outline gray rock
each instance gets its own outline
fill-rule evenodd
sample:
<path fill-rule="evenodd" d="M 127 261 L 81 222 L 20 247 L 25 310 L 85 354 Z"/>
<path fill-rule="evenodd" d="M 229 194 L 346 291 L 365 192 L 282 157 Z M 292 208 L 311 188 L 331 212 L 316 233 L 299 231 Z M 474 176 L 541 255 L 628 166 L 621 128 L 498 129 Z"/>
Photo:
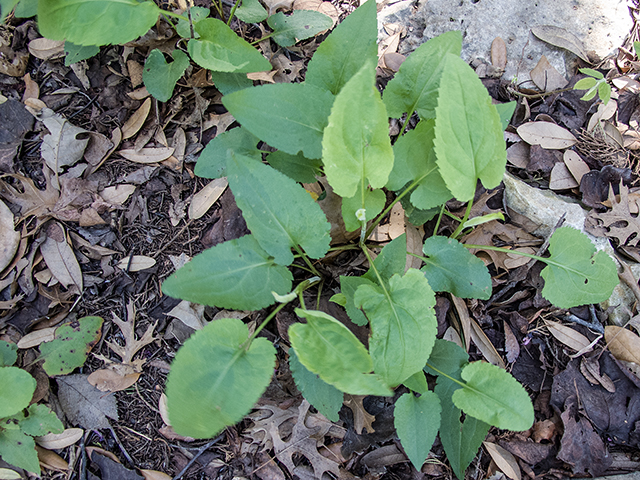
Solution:
<path fill-rule="evenodd" d="M 583 41 L 586 52 L 592 51 L 602 58 L 621 45 L 633 25 L 626 0 L 523 0 L 420 0 L 416 9 L 415 2 L 406 0 L 398 2 L 391 1 L 378 15 L 379 38 L 385 38 L 384 24 L 397 23 L 407 28 L 407 36 L 400 44 L 399 52 L 406 55 L 431 38 L 450 30 L 459 30 L 463 32 L 462 58 L 470 63 L 477 59 L 490 64 L 490 47 L 494 38 L 499 36 L 506 42 L 508 61 L 503 78 L 509 81 L 516 79 L 518 83 L 528 80 L 530 71 L 544 54 L 561 75 L 570 76 L 576 56 L 564 50 L 550 45 L 536 38 L 529 30 L 535 26 L 550 25 L 563 28 Z"/>

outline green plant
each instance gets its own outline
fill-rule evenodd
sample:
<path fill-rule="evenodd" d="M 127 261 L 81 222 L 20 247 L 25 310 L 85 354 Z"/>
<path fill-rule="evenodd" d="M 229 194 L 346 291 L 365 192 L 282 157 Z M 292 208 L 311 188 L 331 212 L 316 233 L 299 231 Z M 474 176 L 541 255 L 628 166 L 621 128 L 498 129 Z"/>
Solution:
<path fill-rule="evenodd" d="M 36 380 L 23 369 L 13 366 L 17 359 L 17 346 L 0 340 L 0 408 L 0 456 L 4 461 L 33 473 L 40 475 L 40 468 L 33 437 L 41 436 L 50 433 L 62 433 L 64 429 L 58 417 L 45 406 L 31 403 L 36 387 Z M 98 317 L 86 317 L 70 322 L 56 328 L 53 340 L 40 344 L 40 355 L 36 361 L 44 360 L 43 367 L 46 373 L 51 376 L 66 374 L 83 365 L 92 346 L 99 340 L 101 333 L 102 319 Z"/>
<path fill-rule="evenodd" d="M 271 38 L 281 46 L 291 46 L 299 40 L 309 38 L 331 27 L 332 21 L 327 15 L 314 11 L 298 10 L 287 16 L 280 12 L 269 15 L 257 0 L 237 0 L 227 20 L 220 1 L 213 1 L 219 18 L 211 18 L 209 8 L 191 7 L 184 15 L 161 9 L 151 0 L 0 0 L 0 22 L 16 6 L 15 15 L 22 17 L 37 15 L 39 30 L 44 37 L 54 40 L 65 40 L 65 65 L 89 58 L 96 54 L 100 45 L 123 44 L 144 35 L 158 20 L 159 16 L 177 19 L 175 30 L 186 42 L 186 49 L 192 60 L 202 67 L 211 70 L 215 81 L 221 91 L 228 92 L 242 86 L 251 86 L 252 82 L 246 78 L 246 73 L 270 70 L 271 64 L 257 49 L 233 32 L 229 25 L 234 16 L 247 23 L 266 22 L 272 31 L 260 40 Z M 162 102 L 169 100 L 177 82 L 189 65 L 189 57 L 181 49 L 175 49 L 170 55 L 172 61 L 168 64 L 161 50 L 155 49 L 148 56 L 144 68 L 143 80 L 150 94 Z"/>
<path fill-rule="evenodd" d="M 588 76 L 576 82 L 573 88 L 576 90 L 587 90 L 587 91 L 580 100 L 587 101 L 593 99 L 597 94 L 601 101 L 606 105 L 610 99 L 611 95 L 611 87 L 602 73 L 596 70 L 589 68 L 582 68 L 578 70 Z"/>
<path fill-rule="evenodd" d="M 343 393 L 388 396 L 401 384 L 413 392 L 403 394 L 395 404 L 395 423 L 400 440 L 413 464 L 420 469 L 438 432 L 455 473 L 461 479 L 491 425 L 510 430 L 526 430 L 533 424 L 533 408 L 525 390 L 504 370 L 483 362 L 469 363 L 465 351 L 451 342 L 436 340 L 435 291 L 447 291 L 462 297 L 488 299 L 492 291 L 489 269 L 456 240 L 463 231 L 488 219 L 469 217 L 478 179 L 488 188 L 497 187 L 503 176 L 506 159 L 503 131 L 511 106 L 496 108 L 474 71 L 460 59 L 461 35 L 452 31 L 425 43 L 408 57 L 381 97 L 375 86 L 376 34 L 375 2 L 366 2 L 337 27 L 319 47 L 309 64 L 305 83 L 262 85 L 225 94 L 223 104 L 243 126 L 217 136 L 202 152 L 195 173 L 211 179 L 226 175 L 251 234 L 207 249 L 166 280 L 161 287 L 167 295 L 220 308 L 257 310 L 277 304 L 253 333 L 238 319 L 220 319 L 194 334 L 177 353 L 167 384 L 169 418 L 178 433 L 200 438 L 210 437 L 243 418 L 271 381 L 276 349 L 258 333 L 287 304 L 298 299 L 297 315 L 307 321 L 290 326 L 290 364 L 295 381 L 305 397 L 328 418 L 336 419 Z M 596 253 L 589 240 L 574 229 L 559 228 L 550 240 L 550 258 L 534 257 L 546 263 L 544 296 L 563 308 L 607 299 L 618 280 L 614 263 L 604 252 Z M 403 235 L 386 245 L 374 261 L 366 245 L 368 235 L 397 201 L 403 201 L 413 221 L 422 223 L 444 212 L 444 204 L 453 197 L 468 202 L 466 213 L 451 238 L 435 236 L 425 240 L 422 270 L 406 269 L 406 239 Z M 324 312 L 306 308 L 302 292 L 324 281 L 315 264 L 330 251 L 359 248 L 369 260 L 370 270 L 362 277 L 340 277 L 341 292 L 331 299 L 344 306 L 352 322 L 371 327 L 368 350 L 342 323 Z M 330 247 L 330 226 L 317 202 L 299 185 L 318 174 L 325 174 L 334 192 L 342 198 L 342 214 L 347 231 L 361 230 L 359 243 Z M 395 145 L 388 135 L 388 118 L 407 115 Z M 290 266 L 308 272 L 308 278 L 294 286 Z M 279 150 L 266 156 L 257 148 L 260 140 Z M 424 371 L 438 377 L 434 392 L 428 389 Z M 413 112 L 421 118 L 416 128 L 405 133 Z M 383 188 L 396 192 L 395 201 L 388 206 Z"/>

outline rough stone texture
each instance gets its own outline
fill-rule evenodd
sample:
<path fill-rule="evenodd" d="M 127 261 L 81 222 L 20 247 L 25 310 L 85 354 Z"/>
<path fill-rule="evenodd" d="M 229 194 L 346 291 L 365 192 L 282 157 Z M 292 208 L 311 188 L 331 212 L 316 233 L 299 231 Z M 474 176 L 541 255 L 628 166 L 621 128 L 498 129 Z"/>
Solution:
<path fill-rule="evenodd" d="M 407 27 L 407 36 L 400 44 L 399 52 L 406 55 L 431 38 L 450 30 L 461 30 L 463 34 L 462 58 L 470 63 L 478 58 L 490 64 L 490 46 L 495 37 L 502 37 L 507 46 L 508 63 L 503 78 L 509 81 L 516 77 L 519 83 L 530 78 L 528 74 L 544 54 L 561 75 L 569 76 L 576 56 L 539 40 L 529 31 L 532 26 L 550 25 L 563 28 L 577 36 L 583 43 L 587 52 L 592 51 L 602 58 L 621 45 L 632 26 L 632 20 L 625 0 L 420 0 L 417 9 L 413 0 L 392 1 L 378 15 L 379 38 L 387 37 L 383 24 L 396 23 Z"/>

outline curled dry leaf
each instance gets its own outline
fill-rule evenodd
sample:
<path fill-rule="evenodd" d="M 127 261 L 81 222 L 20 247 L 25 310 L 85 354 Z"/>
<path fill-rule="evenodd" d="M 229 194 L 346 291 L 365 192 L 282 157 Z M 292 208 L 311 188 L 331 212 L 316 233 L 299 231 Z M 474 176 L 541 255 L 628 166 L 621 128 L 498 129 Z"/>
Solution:
<path fill-rule="evenodd" d="M 137 382 L 141 374 L 138 372 L 122 374 L 115 370 L 106 368 L 92 372 L 87 379 L 90 384 L 95 386 L 99 390 L 105 392 L 113 392 L 125 390 Z"/>
<path fill-rule="evenodd" d="M 564 152 L 563 158 L 564 163 L 578 184 L 580 184 L 582 178 L 585 174 L 589 173 L 590 169 L 588 165 L 584 162 L 576 152 L 572 150 L 568 150 Z"/>
<path fill-rule="evenodd" d="M 135 272 L 147 269 L 152 267 L 156 264 L 156 260 L 150 257 L 141 255 L 132 255 L 134 256 L 129 256 L 122 259 L 118 262 L 117 267 L 123 270 L 130 272 Z"/>
<path fill-rule="evenodd" d="M 204 305 L 195 304 L 187 301 L 182 301 L 166 314 L 167 315 L 176 318 L 189 327 L 195 330 L 200 330 L 205 327 L 206 322 L 204 319 Z"/>
<path fill-rule="evenodd" d="M 61 224 L 54 222 L 47 227 L 47 237 L 40 247 L 40 251 L 49 269 L 55 278 L 66 288 L 72 285 L 77 286 L 78 290 L 82 292 L 83 286 L 82 272 L 73 250 L 67 241 L 65 233 Z"/>
<path fill-rule="evenodd" d="M 20 243 L 20 233 L 14 230 L 14 215 L 4 202 L 0 201 L 0 272 L 2 272 L 13 260 Z"/>
<path fill-rule="evenodd" d="M 564 76 L 563 76 L 551 65 L 546 57 L 542 55 L 539 61 L 529 74 L 531 78 L 538 88 L 544 92 L 550 92 L 564 88 L 569 83 Z"/>
<path fill-rule="evenodd" d="M 35 446 L 39 462 L 41 466 L 47 469 L 55 471 L 64 472 L 69 471 L 69 464 L 61 457 L 56 453 L 48 449 L 43 448 L 38 445 Z M 6 477 L 0 475 L 0 478 L 5 479 Z"/>
<path fill-rule="evenodd" d="M 491 60 L 492 66 L 499 70 L 504 71 L 506 67 L 507 61 L 507 52 L 506 45 L 504 41 L 501 37 L 496 37 L 493 41 L 491 45 Z"/>
<path fill-rule="evenodd" d="M 39 118 L 44 124 L 50 133 L 43 138 L 41 149 L 41 154 L 49 167 L 54 172 L 61 172 L 63 166 L 74 166 L 83 156 L 89 140 L 89 132 L 72 124 L 61 115 L 48 108 L 43 108 L 40 113 Z M 36 99 L 29 99 L 32 102 Z"/>
<path fill-rule="evenodd" d="M 228 182 L 226 177 L 222 177 L 212 181 L 201 190 L 193 196 L 189 209 L 189 219 L 198 219 L 205 215 L 210 208 L 219 198 L 228 186 Z"/>
<path fill-rule="evenodd" d="M 498 467 L 505 475 L 513 480 L 521 480 L 521 473 L 517 461 L 513 455 L 505 449 L 496 444 L 489 442 L 483 442 L 483 444 Z"/>
<path fill-rule="evenodd" d="M 605 339 L 610 352 L 619 360 L 640 364 L 640 337 L 630 330 L 616 326 L 605 326 Z"/>
<path fill-rule="evenodd" d="M 38 38 L 29 42 L 28 47 L 29 52 L 35 57 L 43 60 L 47 60 L 64 55 L 64 41 L 59 41 L 42 38 Z"/>
<path fill-rule="evenodd" d="M 566 129 L 554 123 L 541 121 L 536 121 L 523 124 L 517 128 L 517 132 L 524 141 L 531 145 L 539 145 L 546 149 L 563 149 L 568 148 L 575 144 L 577 140 L 574 135 Z"/>
<path fill-rule="evenodd" d="M 76 443 L 84 434 L 84 430 L 80 428 L 69 428 L 58 434 L 51 433 L 40 437 L 36 437 L 36 443 L 42 447 L 48 449 L 61 449 Z"/>
<path fill-rule="evenodd" d="M 560 162 L 556 163 L 551 171 L 549 185 L 550 190 L 565 190 L 578 187 L 579 185 L 567 167 L 564 163 Z"/>
<path fill-rule="evenodd" d="M 100 196 L 107 202 L 113 205 L 123 205 L 126 200 L 132 195 L 136 188 L 135 185 L 123 184 L 125 185 L 121 185 L 111 186 L 106 188 L 100 192 Z"/>
<path fill-rule="evenodd" d="M 159 148 L 141 148 L 140 150 L 128 149 L 119 150 L 117 153 L 126 159 L 136 163 L 146 164 L 153 163 L 158 163 L 170 157 L 173 153 L 175 149 L 172 147 L 161 147 Z"/>
<path fill-rule="evenodd" d="M 566 29 L 555 26 L 544 25 L 531 28 L 531 32 L 538 38 L 543 41 L 552 45 L 568 50 L 576 55 L 586 62 L 591 63 L 586 53 L 585 49 L 581 40 L 573 34 L 567 31 Z"/>
<path fill-rule="evenodd" d="M 573 350 L 581 352 L 591 351 L 590 347 L 591 343 L 588 338 L 571 328 L 556 322 L 545 320 L 545 323 L 550 333 L 559 341 Z"/>
<path fill-rule="evenodd" d="M 33 331 L 29 333 L 23 337 L 18 341 L 17 345 L 19 349 L 25 349 L 34 347 L 40 345 L 41 343 L 48 342 L 54 340 L 55 336 L 55 331 L 57 327 L 51 327 Z"/>
<path fill-rule="evenodd" d="M 125 123 L 122 128 L 122 138 L 127 139 L 133 136 L 141 129 L 147 118 L 151 108 L 151 98 L 147 98 L 143 103 L 140 108 L 138 108 Z"/>

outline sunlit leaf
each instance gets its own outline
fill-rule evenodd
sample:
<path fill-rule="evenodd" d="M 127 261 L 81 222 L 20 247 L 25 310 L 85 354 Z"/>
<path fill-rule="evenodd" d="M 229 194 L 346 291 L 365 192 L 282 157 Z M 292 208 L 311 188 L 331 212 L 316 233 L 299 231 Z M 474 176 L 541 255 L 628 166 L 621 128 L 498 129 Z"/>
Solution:
<path fill-rule="evenodd" d="M 267 23 L 273 30 L 272 36 L 275 42 L 284 47 L 293 46 L 297 41 L 309 38 L 331 27 L 332 23 L 331 18 L 317 11 L 305 10 L 294 10 L 290 15 L 286 16 L 282 12 L 278 12 L 268 18 Z"/>
<path fill-rule="evenodd" d="M 260 4 L 259 0 L 243 0 L 234 13 L 239 19 L 246 23 L 258 23 L 263 21 L 267 18 L 268 14 L 265 8 Z"/>
<path fill-rule="evenodd" d="M 363 225 L 358 219 L 356 214 L 359 210 L 364 209 L 367 221 L 374 219 L 377 215 L 381 213 L 384 208 L 386 201 L 386 195 L 381 189 L 372 190 L 366 187 L 362 196 L 360 184 L 354 197 L 342 199 L 342 213 L 345 229 L 349 232 L 355 231 Z"/>
<path fill-rule="evenodd" d="M 29 373 L 17 367 L 0 367 L 0 385 L 4 385 L 0 390 L 0 418 L 9 417 L 19 412 L 28 406 L 35 390 L 36 386 L 36 381 Z"/>

